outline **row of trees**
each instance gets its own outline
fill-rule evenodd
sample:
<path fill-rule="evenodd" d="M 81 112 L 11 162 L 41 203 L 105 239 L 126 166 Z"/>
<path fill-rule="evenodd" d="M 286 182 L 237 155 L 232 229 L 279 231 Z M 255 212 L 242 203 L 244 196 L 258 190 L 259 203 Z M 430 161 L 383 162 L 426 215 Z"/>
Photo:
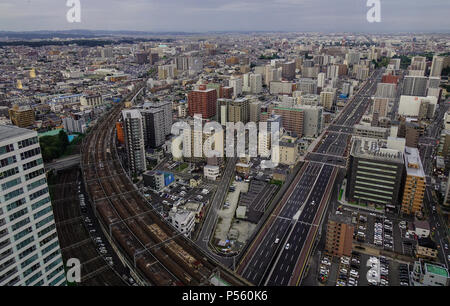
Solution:
<path fill-rule="evenodd" d="M 70 143 L 69 142 L 67 133 L 63 130 L 61 130 L 58 135 L 41 137 L 39 140 L 41 148 L 43 158 L 44 162 L 49 162 L 64 155 Z"/>

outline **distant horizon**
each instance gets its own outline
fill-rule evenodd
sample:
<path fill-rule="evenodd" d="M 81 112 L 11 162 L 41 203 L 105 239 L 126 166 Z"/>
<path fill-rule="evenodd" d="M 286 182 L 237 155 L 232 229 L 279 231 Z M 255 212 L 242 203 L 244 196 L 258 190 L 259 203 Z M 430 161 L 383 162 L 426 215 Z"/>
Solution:
<path fill-rule="evenodd" d="M 124 32 L 147 33 L 163 34 L 170 33 L 195 34 L 225 33 L 288 33 L 309 34 L 313 33 L 324 34 L 348 34 L 357 35 L 362 34 L 381 35 L 386 34 L 390 35 L 419 34 L 450 34 L 450 29 L 442 30 L 416 31 L 407 32 L 405 31 L 394 31 L 390 32 L 386 31 L 373 32 L 369 31 L 317 31 L 309 30 L 311 31 L 303 30 L 275 30 L 277 29 L 269 30 L 221 30 L 199 31 L 173 30 L 148 30 L 126 29 L 106 30 L 108 29 L 86 29 L 80 28 L 78 29 L 68 29 L 60 30 L 52 29 L 30 30 L 6 30 L 0 29 L 0 33 L 38 33 L 42 32 L 55 33 L 94 32 L 104 32 L 115 33 Z"/>
<path fill-rule="evenodd" d="M 411 0 L 398 0 L 394 1 L 380 0 L 380 22 L 368 22 L 367 15 L 370 9 L 367 5 L 367 0 L 194 0 L 98 0 L 92 1 L 80 0 L 80 22 L 70 22 L 67 17 L 72 8 L 67 6 L 65 0 L 3 0 L 0 4 L 0 31 L 26 32 L 31 31 L 64 31 L 82 28 L 93 31 L 124 31 L 201 33 L 218 32 L 283 32 L 352 33 L 356 28 L 358 33 L 448 33 L 450 29 L 450 19 L 448 15 L 450 4 L 449 0 L 431 0 L 427 1 Z"/>

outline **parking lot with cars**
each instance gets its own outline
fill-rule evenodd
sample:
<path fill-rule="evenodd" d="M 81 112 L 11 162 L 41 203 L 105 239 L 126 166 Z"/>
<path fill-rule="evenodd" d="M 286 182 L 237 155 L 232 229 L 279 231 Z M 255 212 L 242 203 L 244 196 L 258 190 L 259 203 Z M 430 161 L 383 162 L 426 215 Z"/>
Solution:
<path fill-rule="evenodd" d="M 402 226 L 400 225 L 401 221 L 380 214 L 358 211 L 348 208 L 343 208 L 340 213 L 351 217 L 355 229 L 354 236 L 354 241 L 363 244 L 367 244 L 375 248 L 398 253 L 403 255 L 402 236 L 401 227 L 406 228 L 406 225 L 403 220 Z"/>

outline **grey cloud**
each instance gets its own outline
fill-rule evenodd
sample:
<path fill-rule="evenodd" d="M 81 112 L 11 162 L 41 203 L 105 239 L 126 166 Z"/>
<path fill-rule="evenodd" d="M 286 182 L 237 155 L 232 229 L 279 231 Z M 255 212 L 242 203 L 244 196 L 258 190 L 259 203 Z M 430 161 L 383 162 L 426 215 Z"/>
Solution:
<path fill-rule="evenodd" d="M 315 31 L 356 31 L 447 31 L 450 27 L 450 20 L 447 15 L 450 7 L 449 0 L 433 0 L 427 1 L 409 0 L 381 0 L 382 23 L 370 25 L 365 18 L 367 11 L 366 0 L 125 0 L 81 0 L 82 10 L 82 23 L 69 24 L 65 18 L 67 11 L 66 0 L 3 0 L 0 4 L 0 30 L 83 29 L 168 31 L 254 30 Z"/>

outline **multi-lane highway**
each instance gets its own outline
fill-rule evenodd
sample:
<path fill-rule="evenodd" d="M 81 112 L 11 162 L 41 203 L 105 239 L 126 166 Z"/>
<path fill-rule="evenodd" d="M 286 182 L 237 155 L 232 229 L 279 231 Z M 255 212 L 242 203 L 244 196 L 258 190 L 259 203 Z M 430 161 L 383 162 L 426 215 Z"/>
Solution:
<path fill-rule="evenodd" d="M 368 81 L 364 83 L 356 95 L 345 107 L 332 125 L 332 129 L 324 131 L 314 151 L 309 153 L 303 167 L 299 172 L 288 190 L 258 233 L 250 246 L 242 257 L 237 272 L 253 283 L 259 285 L 298 285 L 305 271 L 305 267 L 313 245 L 336 178 L 338 168 L 346 165 L 345 159 L 353 125 L 359 122 L 370 103 L 371 97 L 375 92 L 377 83 L 380 78 L 380 71 L 375 71 Z"/>
<path fill-rule="evenodd" d="M 436 153 L 434 149 L 436 147 L 437 139 L 442 129 L 444 116 L 449 108 L 449 100 L 441 103 L 433 121 L 427 128 L 426 136 L 419 138 L 419 146 L 420 154 L 424 169 L 427 176 L 427 181 L 431 181 L 434 157 Z M 448 269 L 450 265 L 449 257 L 450 251 L 444 247 L 449 244 L 448 235 L 448 230 L 445 226 L 445 222 L 442 221 L 437 205 L 435 205 L 432 194 L 433 184 L 427 184 L 424 199 L 424 205 L 427 209 L 429 213 L 429 220 L 431 228 L 435 228 L 434 235 L 434 239 L 439 246 L 438 256 Z"/>

